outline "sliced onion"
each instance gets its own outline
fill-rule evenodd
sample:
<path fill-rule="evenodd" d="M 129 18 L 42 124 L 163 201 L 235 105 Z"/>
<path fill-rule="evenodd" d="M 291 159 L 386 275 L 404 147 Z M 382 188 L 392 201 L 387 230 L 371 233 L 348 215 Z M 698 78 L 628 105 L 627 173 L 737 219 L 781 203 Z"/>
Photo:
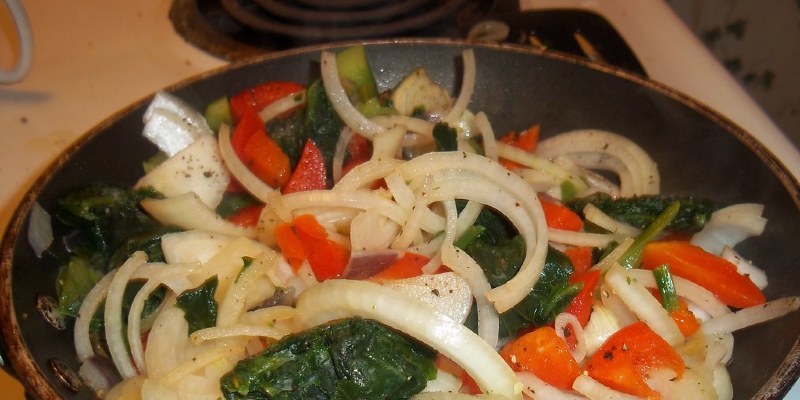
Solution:
<path fill-rule="evenodd" d="M 585 397 L 568 392 L 562 390 L 545 382 L 532 373 L 530 372 L 517 372 L 516 374 L 521 383 L 525 386 L 524 393 L 532 399 L 541 400 L 586 400 Z"/>
<path fill-rule="evenodd" d="M 375 192 L 369 191 L 363 191 L 313 190 L 311 191 L 298 192 L 287 194 L 282 196 L 283 204 L 290 213 L 295 210 L 313 207 L 342 207 L 352 209 L 359 209 L 363 210 L 370 209 L 374 210 L 382 215 L 399 224 L 404 224 L 406 217 L 406 213 L 397 204 Z"/>
<path fill-rule="evenodd" d="M 731 332 L 780 317 L 794 311 L 800 309 L 800 297 L 785 297 L 759 305 L 742 309 L 734 313 L 725 314 L 711 319 L 704 322 L 702 328 L 704 332 L 713 333 Z"/>
<path fill-rule="evenodd" d="M 455 321 L 464 324 L 471 310 L 473 294 L 469 284 L 466 280 L 453 271 L 435 274 L 425 274 L 409 278 L 384 281 L 382 285 L 394 289 L 400 293 L 425 303 L 432 307 L 436 312 L 446 315 Z"/>
<path fill-rule="evenodd" d="M 478 317 L 478 335 L 490 346 L 496 349 L 499 339 L 499 316 L 486 297 L 486 293 L 491 287 L 481 267 L 468 255 L 463 251 L 458 249 L 450 244 L 443 246 L 441 255 L 443 263 L 456 273 L 463 277 L 469 284 L 475 298 Z"/>
<path fill-rule="evenodd" d="M 345 175 L 333 188 L 334 191 L 348 191 L 367 188 L 373 184 L 376 180 L 384 178 L 394 172 L 397 167 L 404 162 L 396 159 L 381 159 L 379 160 L 371 160 L 358 165 Z"/>
<path fill-rule="evenodd" d="M 321 56 L 321 73 L 323 85 L 326 93 L 334 109 L 346 126 L 370 140 L 377 134 L 383 132 L 384 128 L 380 125 L 372 121 L 365 116 L 352 104 L 343 87 L 339 76 L 336 58 L 335 54 L 328 51 L 322 51 Z"/>
<path fill-rule="evenodd" d="M 437 197 L 430 200 L 439 201 L 449 198 L 473 199 L 486 204 L 498 203 L 508 203 L 512 206 L 501 212 L 507 216 L 526 240 L 526 257 L 518 273 L 506 283 L 487 292 L 487 298 L 493 302 L 498 312 L 505 312 L 524 298 L 538 279 L 547 253 L 547 228 L 538 195 L 518 176 L 511 173 L 499 164 L 482 156 L 458 152 L 435 152 L 423 155 L 398 166 L 397 171 L 407 180 L 412 181 L 434 173 L 441 173 L 441 182 L 436 186 L 449 188 L 435 191 Z M 510 193 L 504 198 L 497 198 L 500 191 Z M 465 187 L 459 188 L 452 182 L 457 180 Z M 473 198 L 478 192 L 482 193 L 480 200 Z M 485 182 L 480 190 L 476 182 Z M 476 181 L 475 177 L 482 177 L 483 181 Z"/>
<path fill-rule="evenodd" d="M 462 85 L 458 96 L 454 102 L 452 107 L 443 120 L 451 125 L 455 125 L 467 109 L 467 106 L 471 99 L 474 89 L 476 77 L 476 65 L 474 51 L 471 49 L 467 49 L 462 52 L 463 70 Z"/>
<path fill-rule="evenodd" d="M 583 328 L 575 315 L 567 312 L 562 312 L 556 316 L 554 323 L 554 328 L 558 336 L 562 338 L 566 342 L 568 342 L 565 333 L 568 327 L 570 327 L 576 341 L 575 349 L 570 349 L 570 352 L 578 363 L 582 362 L 586 355 L 586 342 L 584 338 Z"/>
<path fill-rule="evenodd" d="M 108 288 L 119 269 L 115 269 L 108 273 L 94 285 L 90 291 L 83 300 L 76 319 L 74 329 L 74 343 L 78 359 L 82 361 L 95 355 L 90 336 L 90 328 L 93 317 L 107 296 Z"/>
<path fill-rule="evenodd" d="M 603 158 L 586 158 L 585 161 L 590 162 L 590 169 L 597 161 L 610 161 L 612 157 L 625 165 L 626 169 L 631 175 L 631 188 L 623 184 L 622 195 L 627 196 L 643 194 L 659 194 L 660 176 L 656 164 L 644 150 L 628 138 L 614 133 L 598 130 L 578 130 L 557 135 L 538 142 L 536 153 L 546 158 L 553 158 L 557 156 L 566 156 L 571 158 L 579 165 L 584 165 L 572 157 L 573 155 L 598 154 L 610 156 Z"/>
<path fill-rule="evenodd" d="M 730 309 L 709 291 L 701 286 L 683 278 L 673 275 L 672 277 L 675 288 L 678 295 L 685 298 L 692 304 L 696 306 L 701 310 L 714 317 L 730 313 Z M 647 270 L 633 269 L 627 272 L 638 282 L 648 288 L 652 289 L 657 288 L 656 282 L 652 272 Z"/>
<path fill-rule="evenodd" d="M 585 343 L 586 355 L 593 355 L 603 344 L 607 339 L 619 330 L 622 326 L 614 314 L 604 305 L 600 303 L 595 303 L 592 307 L 592 312 L 589 320 L 583 330 L 583 342 Z"/>
<path fill-rule="evenodd" d="M 488 118 L 484 112 L 480 112 L 475 116 L 474 121 L 478 129 L 481 133 L 481 137 L 483 138 L 483 144 L 485 156 L 495 161 L 498 161 L 497 141 L 493 130 Z"/>
<path fill-rule="evenodd" d="M 213 327 L 201 329 L 194 332 L 190 335 L 190 339 L 194 344 L 198 344 L 209 341 L 218 339 L 234 337 L 261 337 L 273 339 L 280 339 L 291 333 L 284 330 L 266 326 L 231 325 L 223 327 Z"/>
<path fill-rule="evenodd" d="M 501 395 L 511 399 L 521 399 L 522 386 L 517 380 L 513 372 L 494 349 L 466 327 L 446 316 L 435 312 L 426 304 L 398 293 L 389 288 L 365 281 L 335 280 L 328 280 L 309 289 L 300 296 L 297 306 L 304 327 L 309 328 L 333 320 L 349 317 L 358 317 L 374 319 L 393 328 L 401 331 L 425 343 L 457 363 L 474 379 L 484 393 Z"/>
<path fill-rule="evenodd" d="M 220 154 L 226 165 L 235 179 L 251 194 L 264 203 L 268 203 L 269 198 L 269 194 L 275 190 L 264 182 L 249 170 L 249 169 L 241 160 L 236 153 L 231 144 L 230 131 L 230 127 L 225 124 L 220 126 L 218 134 L 219 138 Z"/>
<path fill-rule="evenodd" d="M 255 228 L 237 225 L 225 220 L 201 201 L 196 194 L 190 192 L 174 197 L 162 199 L 146 199 L 141 201 L 142 208 L 155 219 L 164 225 L 175 226 L 186 229 L 194 229 L 220 233 L 225 235 L 254 238 L 258 235 Z"/>
<path fill-rule="evenodd" d="M 586 246 L 600 248 L 604 247 L 613 242 L 618 242 L 624 239 L 626 236 L 618 234 L 611 234 L 595 233 L 572 231 L 554 228 L 548 228 L 548 239 L 552 242 L 577 246 Z"/>
<path fill-rule="evenodd" d="M 30 210 L 29 225 L 27 236 L 28 241 L 37 258 L 41 258 L 44 251 L 52 245 L 53 237 L 52 227 L 49 214 L 44 209 L 38 202 L 34 202 Z"/>
<path fill-rule="evenodd" d="M 385 249 L 380 251 L 353 251 L 343 274 L 343 278 L 358 280 L 369 278 L 384 270 L 401 257 L 401 252 L 394 250 Z"/>
<path fill-rule="evenodd" d="M 762 215 L 764 206 L 760 204 L 746 204 L 737 204 L 723 208 L 714 212 L 701 231 L 692 236 L 691 242 L 696 245 L 713 254 L 720 255 L 725 246 L 732 248 L 748 237 L 760 235 L 765 228 L 767 221 Z"/>
<path fill-rule="evenodd" d="M 137 370 L 133 364 L 123 335 L 122 316 L 122 305 L 124 293 L 130 278 L 136 269 L 147 262 L 147 255 L 141 251 L 137 251 L 119 268 L 108 288 L 108 294 L 106 298 L 104 311 L 105 335 L 110 355 L 117 369 L 124 378 L 130 378 L 138 374 Z"/>
<path fill-rule="evenodd" d="M 611 267 L 605 277 L 605 281 L 622 300 L 625 304 L 639 319 L 643 321 L 656 333 L 668 343 L 673 346 L 683 342 L 684 338 L 675 322 L 655 297 L 626 270 L 617 264 Z"/>
<path fill-rule="evenodd" d="M 641 229 L 620 221 L 614 219 L 593 204 L 589 203 L 582 210 L 586 220 L 604 229 L 609 232 L 623 235 L 631 237 L 636 237 L 641 233 Z"/>
<path fill-rule="evenodd" d="M 280 115 L 295 108 L 305 104 L 306 100 L 305 90 L 300 90 L 300 91 L 287 95 L 273 102 L 266 107 L 259 111 L 259 116 L 264 123 L 268 122 Z"/>
<path fill-rule="evenodd" d="M 591 400 L 641 400 L 640 397 L 617 391 L 597 381 L 585 374 L 580 374 L 573 383 L 573 389 L 585 396 Z"/>
<path fill-rule="evenodd" d="M 334 185 L 342 178 L 343 172 L 343 167 L 348 146 L 354 134 L 352 130 L 345 126 L 341 131 L 337 140 L 332 161 L 332 172 Z"/>
<path fill-rule="evenodd" d="M 743 257 L 729 246 L 725 246 L 722 251 L 721 257 L 727 260 L 736 266 L 738 272 L 743 275 L 747 276 L 759 289 L 764 290 L 768 285 L 768 279 L 766 273 L 761 269 L 757 267 L 751 262 Z"/>
<path fill-rule="evenodd" d="M 268 282 L 260 281 L 259 278 L 266 276 L 267 272 L 275 267 L 279 259 L 279 254 L 271 249 L 261 253 L 259 256 L 252 260 L 250 266 L 246 269 L 238 273 L 236 278 L 231 285 L 230 289 L 226 291 L 219 304 L 217 315 L 217 327 L 224 327 L 234 325 L 246 310 L 246 301 L 249 296 L 253 296 L 256 289 L 256 284 L 259 284 L 259 289 L 267 291 L 265 298 L 271 297 L 275 291 L 275 287 Z"/>
<path fill-rule="evenodd" d="M 230 174 L 222 160 L 217 140 L 214 136 L 208 135 L 203 136 L 141 177 L 133 188 L 141 188 L 150 187 L 167 197 L 172 197 L 191 192 L 197 194 L 204 204 L 213 209 L 218 206 L 230 181 Z"/>

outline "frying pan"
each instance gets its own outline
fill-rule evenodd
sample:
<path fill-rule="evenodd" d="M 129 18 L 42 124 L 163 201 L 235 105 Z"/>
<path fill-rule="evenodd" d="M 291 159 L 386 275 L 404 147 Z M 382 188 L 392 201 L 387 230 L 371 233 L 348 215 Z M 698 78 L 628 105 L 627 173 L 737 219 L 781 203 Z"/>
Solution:
<path fill-rule="evenodd" d="M 795 244 L 800 234 L 800 213 L 798 209 L 798 185 L 781 163 L 750 135 L 706 107 L 666 87 L 619 70 L 559 54 L 506 45 L 473 44 L 443 40 L 408 40 L 366 42 L 367 54 L 381 89 L 394 87 L 405 74 L 423 65 L 434 80 L 457 93 L 461 78 L 461 51 L 468 47 L 475 48 L 478 74 L 470 110 L 485 110 L 496 132 L 518 131 L 535 122 L 541 124 L 543 137 L 574 129 L 591 128 L 614 131 L 636 141 L 657 160 L 662 176 L 662 193 L 691 194 L 726 203 L 751 202 L 766 204 L 767 230 L 761 237 L 749 239 L 736 248 L 766 271 L 771 279 L 765 293 L 769 299 L 800 293 L 800 252 Z M 93 399 L 92 393 L 75 382 L 69 371 L 77 371 L 78 365 L 72 343 L 71 322 L 61 331 L 47 322 L 37 308 L 37 301 L 55 296 L 56 262 L 36 257 L 27 242 L 28 214 L 35 201 L 50 210 L 66 191 L 91 181 L 130 185 L 141 175 L 141 162 L 157 152 L 141 135 L 143 112 L 151 98 L 144 98 L 100 123 L 60 156 L 29 190 L 8 227 L 0 248 L 0 318 L 5 362 L 22 381 L 30 397 L 45 399 Z M 729 368 L 737 398 L 773 399 L 783 397 L 800 373 L 800 314 L 794 314 L 735 334 L 735 352 Z M 318 76 L 320 50 L 352 45 L 344 44 L 310 47 L 272 54 L 209 73 L 165 88 L 201 110 L 209 102 L 267 80 L 292 80 L 305 83 Z M 65 380 L 79 390 L 70 390 Z"/>

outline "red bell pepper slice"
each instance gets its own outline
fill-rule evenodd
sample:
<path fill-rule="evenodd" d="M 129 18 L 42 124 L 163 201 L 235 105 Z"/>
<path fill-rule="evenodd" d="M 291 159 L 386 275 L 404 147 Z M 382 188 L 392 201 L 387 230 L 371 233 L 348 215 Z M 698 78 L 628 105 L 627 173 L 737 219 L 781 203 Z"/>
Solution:
<path fill-rule="evenodd" d="M 736 266 L 728 261 L 686 241 L 660 241 L 647 244 L 643 250 L 642 268 L 651 270 L 663 264 L 667 264 L 671 273 L 700 285 L 710 291 L 721 301 L 730 307 L 744 308 L 765 303 L 766 299 L 762 291 L 746 276 L 741 274 L 737 271 Z"/>
<path fill-rule="evenodd" d="M 327 173 L 324 159 L 321 151 L 315 143 L 310 139 L 306 141 L 297 165 L 294 171 L 282 190 L 284 194 L 312 190 L 323 190 L 327 188 Z"/>
<path fill-rule="evenodd" d="M 232 215 L 227 218 L 227 220 L 238 225 L 249 227 L 252 226 L 256 226 L 259 220 L 262 211 L 264 207 L 263 205 L 256 205 L 243 206 Z"/>
<path fill-rule="evenodd" d="M 274 81 L 260 84 L 244 90 L 231 97 L 229 103 L 233 121 L 237 123 L 247 110 L 257 113 L 265 107 L 277 100 L 294 93 L 298 93 L 304 90 L 304 86 L 294 82 L 282 81 Z"/>
<path fill-rule="evenodd" d="M 569 278 L 569 283 L 574 284 L 580 282 L 584 283 L 582 289 L 573 299 L 565 309 L 564 312 L 573 313 L 583 327 L 587 324 L 591 315 L 593 303 L 593 295 L 600 278 L 600 269 L 594 269 L 582 273 L 574 274 Z"/>
<path fill-rule="evenodd" d="M 593 254 L 594 248 L 589 246 L 574 246 L 566 249 L 564 253 L 571 261 L 573 268 L 573 275 L 582 273 L 588 271 L 591 267 L 593 263 Z"/>
<path fill-rule="evenodd" d="M 422 275 L 422 269 L 430 260 L 427 256 L 409 252 L 405 252 L 403 256 L 383 270 L 369 279 L 378 281 L 385 280 L 392 280 L 409 278 Z"/>

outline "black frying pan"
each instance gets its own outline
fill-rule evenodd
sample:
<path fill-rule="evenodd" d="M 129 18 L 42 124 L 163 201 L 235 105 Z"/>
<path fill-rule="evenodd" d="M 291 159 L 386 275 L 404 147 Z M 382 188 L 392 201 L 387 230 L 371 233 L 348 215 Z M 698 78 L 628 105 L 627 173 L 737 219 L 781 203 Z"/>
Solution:
<path fill-rule="evenodd" d="M 478 75 L 470 110 L 485 110 L 497 133 L 523 129 L 535 121 L 541 124 L 544 136 L 573 129 L 592 128 L 609 130 L 628 136 L 644 147 L 660 165 L 663 193 L 697 195 L 728 203 L 755 202 L 766 204 L 767 232 L 740 245 L 741 252 L 767 271 L 771 279 L 766 291 L 768 298 L 800 294 L 800 253 L 795 244 L 800 235 L 800 214 L 798 210 L 798 183 L 764 147 L 728 120 L 680 94 L 655 83 L 606 67 L 590 64 L 564 55 L 544 54 L 525 48 L 470 44 L 475 49 Z M 93 399 L 87 388 L 73 393 L 60 380 L 70 377 L 63 372 L 78 368 L 73 349 L 71 327 L 59 331 L 45 321 L 35 307 L 37 299 L 54 294 L 57 265 L 36 258 L 26 241 L 27 216 L 34 200 L 51 209 L 58 197 L 79 184 L 98 181 L 131 185 L 140 175 L 142 161 L 157 151 L 141 137 L 143 112 L 150 98 L 143 99 L 96 126 L 56 161 L 25 196 L 2 241 L 0 271 L 0 318 L 5 356 L 10 367 L 17 373 L 31 396 L 46 399 Z M 786 393 L 800 372 L 800 314 L 796 313 L 782 319 L 735 334 L 735 353 L 730 367 L 736 398 L 780 398 Z M 245 64 L 223 69 L 167 88 L 199 109 L 222 95 L 230 95 L 259 82 L 278 79 L 306 82 L 318 76 L 320 46 L 278 53 Z M 456 91 L 460 82 L 460 53 L 468 44 L 443 41 L 409 41 L 368 43 L 367 53 L 381 88 L 390 88 L 415 67 L 424 65 L 434 80 Z"/>

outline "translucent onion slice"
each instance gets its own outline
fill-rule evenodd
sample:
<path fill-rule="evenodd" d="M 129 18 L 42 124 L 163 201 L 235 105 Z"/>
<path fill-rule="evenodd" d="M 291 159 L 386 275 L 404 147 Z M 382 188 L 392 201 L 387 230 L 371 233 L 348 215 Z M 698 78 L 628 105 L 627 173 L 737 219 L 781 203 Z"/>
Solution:
<path fill-rule="evenodd" d="M 334 183 L 338 182 L 342 178 L 343 172 L 343 167 L 348 146 L 354 134 L 352 130 L 345 126 L 340 132 L 336 145 L 332 161 L 332 178 Z"/>
<path fill-rule="evenodd" d="M 31 208 L 27 236 L 28 242 L 33 250 L 35 255 L 40 259 L 46 249 L 49 248 L 53 241 L 53 234 L 50 216 L 39 202 L 34 202 Z"/>
<path fill-rule="evenodd" d="M 510 399 L 521 399 L 522 386 L 510 368 L 493 348 L 466 327 L 444 315 L 433 311 L 428 305 L 371 282 L 343 280 L 328 280 L 306 290 L 299 298 L 297 306 L 303 325 L 306 329 L 333 320 L 349 317 L 359 317 L 373 319 L 405 333 L 425 343 L 454 361 L 473 377 L 484 393 L 500 395 Z"/>
<path fill-rule="evenodd" d="M 616 264 L 606 274 L 605 281 L 622 300 L 625 304 L 639 319 L 643 321 L 656 333 L 668 343 L 673 346 L 683 342 L 684 338 L 677 325 L 655 297 L 625 269 Z"/>
<path fill-rule="evenodd" d="M 394 172 L 397 167 L 404 162 L 396 159 L 380 159 L 378 160 L 370 160 L 355 167 L 349 172 L 338 182 L 333 187 L 333 191 L 349 191 L 366 188 L 373 184 L 376 180 L 384 178 Z"/>
<path fill-rule="evenodd" d="M 575 154 L 601 154 L 615 158 L 624 164 L 632 179 L 632 188 L 623 188 L 623 196 L 638 194 L 659 194 L 660 176 L 656 164 L 645 151 L 634 142 L 621 135 L 601 130 L 578 130 L 557 135 L 541 141 L 537 146 L 536 154 L 546 158 L 553 158 L 557 156 L 569 156 Z M 595 162 L 601 159 L 591 159 Z"/>
<path fill-rule="evenodd" d="M 791 312 L 798 310 L 800 307 L 800 297 L 787 297 L 774 300 L 763 304 L 742 309 L 736 312 L 715 317 L 705 322 L 702 327 L 703 331 L 709 333 L 716 333 L 731 332 L 780 317 Z"/>
<path fill-rule="evenodd" d="M 255 285 L 259 284 L 259 289 L 268 291 L 268 297 L 272 295 L 275 291 L 275 287 L 268 283 L 258 279 L 267 275 L 268 271 L 274 268 L 278 261 L 279 257 L 278 253 L 270 249 L 260 254 L 258 257 L 252 260 L 249 267 L 239 273 L 229 289 L 219 303 L 217 318 L 217 327 L 223 327 L 230 326 L 235 324 L 246 310 L 246 301 L 248 296 L 254 295 L 256 290 Z M 270 285 L 265 288 L 264 285 Z"/>
<path fill-rule="evenodd" d="M 582 232 L 571 231 L 554 228 L 548 228 L 548 239 L 552 242 L 577 246 L 587 246 L 599 248 L 604 247 L 613 242 L 619 242 L 625 238 L 625 235 L 615 234 L 609 234 Z"/>
<path fill-rule="evenodd" d="M 474 89 L 476 77 L 476 65 L 474 51 L 471 49 L 467 49 L 462 52 L 463 72 L 462 84 L 458 96 L 454 102 L 452 107 L 443 120 L 451 125 L 455 125 L 467 109 L 468 103 L 470 102 Z"/>
<path fill-rule="evenodd" d="M 499 202 L 509 202 L 511 207 L 502 211 L 517 228 L 525 239 L 527 248 L 525 259 L 518 273 L 506 283 L 487 292 L 487 296 L 499 312 L 505 312 L 525 297 L 538 279 L 543 266 L 547 251 L 547 228 L 538 195 L 518 176 L 510 172 L 499 164 L 483 156 L 459 152 L 433 152 L 420 156 L 400 165 L 395 169 L 409 182 L 437 172 L 443 173 L 438 187 L 449 187 L 452 192 L 447 194 L 447 190 L 437 190 L 438 201 L 453 198 L 471 199 L 487 204 Z M 452 181 L 458 181 L 464 187 L 458 188 Z M 507 192 L 509 196 L 498 196 L 499 192 Z M 479 190 L 476 182 L 485 182 Z M 473 198 L 480 191 L 481 199 Z"/>
<path fill-rule="evenodd" d="M 521 383 L 525 386 L 524 392 L 528 398 L 539 400 L 586 400 L 586 398 L 579 395 L 564 391 L 545 382 L 540 379 L 531 372 L 517 372 L 516 374 Z"/>
<path fill-rule="evenodd" d="M 511 161 L 552 176 L 560 183 L 568 180 L 576 189 L 579 193 L 588 187 L 581 179 L 564 168 L 547 159 L 510 145 L 501 142 L 497 142 L 498 157 Z"/>
<path fill-rule="evenodd" d="M 220 126 L 218 134 L 219 138 L 220 155 L 234 178 L 251 194 L 264 203 L 269 203 L 269 194 L 275 190 L 264 182 L 251 172 L 247 166 L 243 163 L 234 150 L 232 146 L 230 136 L 231 134 L 229 126 L 224 124 Z"/>
<path fill-rule="evenodd" d="M 252 238 L 257 237 L 257 229 L 250 227 L 244 227 L 232 223 L 224 219 L 202 202 L 196 194 L 190 192 L 174 197 L 162 199 L 144 199 L 139 203 L 147 213 L 162 224 L 170 226 L 175 226 L 186 229 L 194 229 L 220 233 L 232 236 Z"/>
<path fill-rule="evenodd" d="M 713 317 L 729 314 L 731 312 L 729 308 L 706 289 L 692 282 L 674 275 L 672 277 L 675 288 L 678 295 L 687 299 L 689 302 Z M 657 288 L 656 282 L 652 272 L 647 270 L 634 269 L 627 272 L 641 284 L 650 289 Z"/>
<path fill-rule="evenodd" d="M 571 327 L 573 333 L 575 337 L 576 343 L 575 348 L 569 350 L 577 362 L 581 363 L 585 357 L 587 352 L 586 347 L 586 343 L 582 327 L 576 316 L 570 313 L 562 312 L 556 316 L 554 323 L 554 328 L 558 336 L 567 341 L 565 334 L 567 327 Z"/>
<path fill-rule="evenodd" d="M 760 269 L 729 246 L 725 246 L 722 251 L 721 256 L 723 258 L 734 264 L 740 274 L 748 276 L 758 288 L 762 290 L 768 286 L 768 277 L 764 270 Z"/>
<path fill-rule="evenodd" d="M 136 369 L 131 360 L 123 333 L 122 308 L 124 293 L 131 276 L 136 269 L 147 262 L 147 255 L 141 251 L 137 251 L 119 268 L 108 288 L 108 294 L 106 298 L 104 311 L 105 335 L 111 357 L 123 378 L 130 378 L 138 374 Z"/>
<path fill-rule="evenodd" d="M 74 343 L 78 359 L 82 361 L 87 359 L 95 355 L 89 334 L 92 318 L 105 299 L 111 282 L 118 270 L 116 269 L 111 271 L 95 284 L 83 300 L 76 319 L 74 329 Z"/>
<path fill-rule="evenodd" d="M 583 395 L 590 400 L 641 400 L 640 397 L 617 391 L 597 381 L 585 374 L 580 374 L 573 383 L 573 389 Z"/>
<path fill-rule="evenodd" d="M 765 228 L 767 221 L 762 215 L 764 206 L 760 204 L 743 203 L 726 207 L 714 212 L 701 231 L 692 236 L 691 242 L 714 254 L 721 254 L 725 246 L 732 248 L 748 237 L 761 235 Z"/>
<path fill-rule="evenodd" d="M 190 339 L 194 344 L 198 344 L 209 341 L 223 338 L 238 337 L 263 337 L 273 339 L 280 339 L 292 332 L 267 326 L 233 325 L 222 327 L 213 327 L 201 329 L 194 332 L 190 335 Z"/>
<path fill-rule="evenodd" d="M 321 75 L 324 88 L 327 95 L 334 109 L 346 126 L 368 139 L 372 140 L 375 135 L 384 131 L 384 127 L 372 121 L 365 116 L 352 104 L 343 87 L 339 76 L 335 54 L 324 50 L 321 54 Z"/>
<path fill-rule="evenodd" d="M 495 161 L 498 161 L 497 141 L 493 130 L 488 118 L 484 112 L 480 112 L 475 115 L 474 122 L 480 132 L 483 139 L 483 144 L 485 156 Z"/>
<path fill-rule="evenodd" d="M 486 297 L 486 293 L 491 287 L 481 267 L 468 255 L 463 251 L 454 247 L 453 245 L 448 244 L 443 246 L 441 255 L 443 264 L 447 265 L 453 271 L 465 279 L 469 284 L 476 302 L 478 318 L 478 334 L 483 339 L 493 348 L 497 348 L 499 337 L 499 316 Z"/>
<path fill-rule="evenodd" d="M 342 191 L 314 190 L 308 191 L 291 193 L 282 196 L 282 201 L 285 207 L 291 212 L 295 210 L 313 207 L 340 207 L 365 210 L 370 209 L 377 211 L 382 215 L 399 224 L 404 224 L 406 217 L 406 213 L 397 204 L 375 192 L 369 191 Z"/>
<path fill-rule="evenodd" d="M 586 220 L 604 229 L 609 232 L 615 233 L 631 237 L 636 237 L 641 233 L 641 229 L 620 221 L 614 219 L 593 204 L 589 203 L 584 207 L 583 212 Z"/>
<path fill-rule="evenodd" d="M 139 179 L 134 188 L 141 188 L 150 187 L 167 197 L 172 197 L 191 192 L 196 193 L 209 208 L 216 208 L 221 201 L 224 193 L 230 182 L 230 174 L 221 157 L 217 140 L 213 135 L 203 135 L 187 147 L 165 161 Z"/>
<path fill-rule="evenodd" d="M 266 123 L 270 121 L 279 115 L 305 104 L 306 100 L 305 91 L 301 89 L 301 91 L 287 95 L 282 98 L 275 101 L 266 107 L 259 111 L 259 115 L 262 121 Z"/>

